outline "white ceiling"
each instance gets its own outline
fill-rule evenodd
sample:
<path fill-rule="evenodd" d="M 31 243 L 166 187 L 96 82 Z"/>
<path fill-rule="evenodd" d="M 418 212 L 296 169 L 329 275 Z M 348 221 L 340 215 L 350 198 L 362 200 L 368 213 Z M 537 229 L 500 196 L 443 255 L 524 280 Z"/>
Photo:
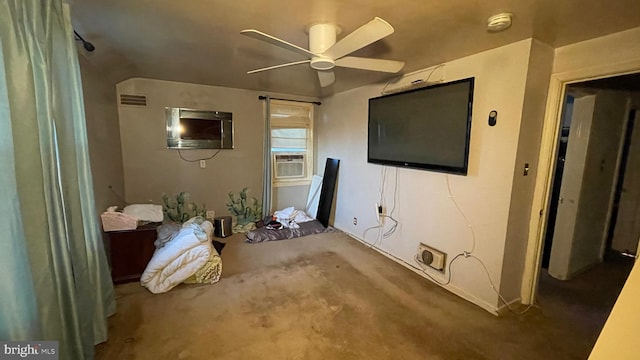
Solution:
<path fill-rule="evenodd" d="M 316 73 L 305 64 L 249 75 L 247 70 L 306 59 L 300 55 L 239 34 L 241 30 L 251 28 L 268 33 L 304 48 L 309 48 L 305 27 L 312 23 L 328 21 L 336 23 L 343 29 L 339 39 L 377 16 L 389 22 L 395 29 L 395 33 L 358 51 L 352 55 L 406 61 L 402 74 L 531 37 L 556 47 L 640 26 L 640 0 L 445 0 L 270 0 L 76 0 L 71 2 L 73 26 L 82 36 L 97 47 L 91 54 L 81 50 L 87 59 L 115 81 L 136 77 L 160 79 L 317 97 L 322 97 L 393 77 L 398 75 L 335 67 L 336 83 L 329 88 L 319 88 Z M 505 11 L 514 13 L 513 26 L 505 32 L 489 33 L 485 30 L 488 16 Z"/>

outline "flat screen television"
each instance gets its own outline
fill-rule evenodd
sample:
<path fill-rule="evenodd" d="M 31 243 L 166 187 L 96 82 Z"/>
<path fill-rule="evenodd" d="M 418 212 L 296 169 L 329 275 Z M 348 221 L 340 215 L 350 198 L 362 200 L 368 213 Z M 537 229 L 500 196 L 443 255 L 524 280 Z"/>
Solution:
<path fill-rule="evenodd" d="M 166 107 L 165 112 L 167 128 L 167 148 L 172 149 L 233 149 L 233 126 L 232 113 L 216 111 Z"/>
<path fill-rule="evenodd" d="M 463 175 L 467 175 L 470 142 L 474 81 L 474 77 L 382 96 L 369 99 L 368 136 L 368 162 L 377 164 L 428 170 Z"/>

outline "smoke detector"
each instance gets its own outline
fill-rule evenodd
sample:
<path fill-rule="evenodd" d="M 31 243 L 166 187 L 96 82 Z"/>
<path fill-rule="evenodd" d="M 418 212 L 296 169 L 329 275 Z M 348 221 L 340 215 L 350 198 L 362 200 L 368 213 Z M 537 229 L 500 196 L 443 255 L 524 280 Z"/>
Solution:
<path fill-rule="evenodd" d="M 487 23 L 487 30 L 490 32 L 497 32 L 502 31 L 510 27 L 512 23 L 513 14 L 509 13 L 499 13 L 488 18 Z"/>

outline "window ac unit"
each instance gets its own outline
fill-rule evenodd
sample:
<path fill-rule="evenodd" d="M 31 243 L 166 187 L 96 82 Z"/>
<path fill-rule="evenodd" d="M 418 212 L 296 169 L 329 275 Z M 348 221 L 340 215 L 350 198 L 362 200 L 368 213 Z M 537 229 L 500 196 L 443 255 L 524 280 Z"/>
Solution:
<path fill-rule="evenodd" d="M 274 178 L 277 179 L 286 179 L 305 178 L 306 159 L 304 154 L 274 154 L 275 171 Z"/>

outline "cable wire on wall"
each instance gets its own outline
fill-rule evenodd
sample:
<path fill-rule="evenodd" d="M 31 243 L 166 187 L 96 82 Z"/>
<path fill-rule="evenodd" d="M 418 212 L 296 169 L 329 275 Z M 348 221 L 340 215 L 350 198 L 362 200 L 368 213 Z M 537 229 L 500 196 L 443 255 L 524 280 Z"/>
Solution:
<path fill-rule="evenodd" d="M 472 243 L 471 250 L 468 251 L 469 254 L 471 254 L 475 251 L 476 243 L 476 236 L 475 231 L 472 225 L 465 214 L 460 207 L 454 197 L 452 193 L 449 178 L 449 174 L 445 175 L 448 193 L 448 197 L 454 205 L 460 215 L 462 216 L 466 223 L 468 228 L 469 228 L 472 236 Z"/>
<path fill-rule="evenodd" d="M 441 286 L 445 286 L 450 284 L 452 275 L 452 266 L 455 261 L 461 258 L 471 258 L 477 261 L 481 265 L 488 280 L 491 288 L 509 311 L 517 315 L 521 315 L 527 312 L 531 308 L 533 307 L 533 303 L 528 305 L 523 311 L 515 311 L 497 289 L 484 262 L 478 257 L 473 254 L 475 250 L 477 241 L 475 231 L 471 223 L 466 215 L 459 206 L 452 193 L 448 174 L 446 175 L 446 182 L 449 198 L 459 213 L 465 221 L 470 231 L 472 238 L 471 250 L 456 254 L 452 260 L 446 265 L 446 272 L 449 274 L 446 282 L 439 281 L 427 272 L 428 268 L 419 260 L 417 254 L 414 258 L 414 261 L 420 266 L 422 273 Z"/>
<path fill-rule="evenodd" d="M 368 232 L 375 229 L 379 229 L 383 226 L 381 225 L 377 225 L 368 228 L 364 230 L 362 237 L 363 241 L 366 243 L 368 248 L 374 247 L 378 242 L 380 238 L 380 231 L 378 231 L 378 235 L 376 237 L 375 241 L 371 242 L 367 242 L 366 240 L 366 236 L 367 232 Z"/>
<path fill-rule="evenodd" d="M 446 286 L 450 284 L 452 280 L 453 266 L 458 260 L 471 258 L 480 264 L 488 280 L 490 288 L 495 292 L 499 299 L 511 313 L 518 315 L 522 315 L 532 308 L 535 304 L 529 304 L 523 311 L 516 311 L 506 300 L 500 293 L 492 279 L 489 270 L 481 259 L 473 254 L 476 248 L 477 238 L 474 228 L 466 215 L 455 199 L 451 187 L 448 173 L 445 177 L 448 195 L 449 198 L 458 212 L 464 220 L 470 232 L 472 241 L 470 249 L 456 254 L 446 265 L 445 270 L 447 277 L 446 281 L 440 281 L 428 272 L 429 268 L 420 261 L 416 253 L 413 260 L 419 267 L 403 261 L 407 265 L 416 269 L 440 286 Z M 381 245 L 383 239 L 387 238 L 393 235 L 400 222 L 393 217 L 397 203 L 398 181 L 398 169 L 395 167 L 395 179 L 392 208 L 388 215 L 380 213 L 377 219 L 378 224 L 365 229 L 362 235 L 362 242 L 366 244 L 368 248 L 374 247 L 378 250 L 390 255 L 392 255 L 380 249 L 377 245 Z M 378 205 L 385 207 L 385 194 L 388 170 L 386 166 L 381 167 L 379 195 L 380 194 Z M 372 243 L 366 240 L 367 232 L 378 229 L 377 238 Z M 389 219 L 394 222 L 390 229 L 383 232 L 384 228 L 384 219 Z"/>
<path fill-rule="evenodd" d="M 398 169 L 399 168 L 395 167 L 395 179 L 394 186 L 393 201 L 393 205 L 389 215 L 381 214 L 381 217 L 389 219 L 394 222 L 393 226 L 383 234 L 383 238 L 388 238 L 394 234 L 398 226 L 399 222 L 393 216 L 396 209 L 397 200 L 398 186 Z"/>
<path fill-rule="evenodd" d="M 108 187 L 111 192 L 126 206 L 131 204 L 127 202 L 121 194 L 114 189 L 112 185 L 109 185 Z"/>
<path fill-rule="evenodd" d="M 453 263 L 464 255 L 465 254 L 462 253 L 458 254 L 448 263 L 447 268 L 448 277 L 446 282 L 441 282 L 426 272 L 427 268 L 423 263 L 419 261 L 417 253 L 414 257 L 414 261 L 420 266 L 423 273 L 433 281 L 443 286 L 450 284 L 452 275 L 452 271 L 451 271 Z"/>
<path fill-rule="evenodd" d="M 221 151 L 223 149 L 220 149 L 212 155 L 208 157 L 195 159 L 189 159 L 185 158 L 181 152 L 182 151 L 178 149 L 178 153 L 180 158 L 184 161 L 189 162 L 198 162 L 204 160 L 208 160 L 213 158 L 218 155 Z"/>
<path fill-rule="evenodd" d="M 363 241 L 368 244 L 369 249 L 370 248 L 381 244 L 383 239 L 391 237 L 395 232 L 400 222 L 392 216 L 395 211 L 397 202 L 398 182 L 398 169 L 395 167 L 395 180 L 393 196 L 393 203 L 391 212 L 388 215 L 383 213 L 378 213 L 376 218 L 377 224 L 364 230 L 362 237 Z M 386 204 L 385 199 L 385 191 L 387 180 L 388 167 L 384 166 L 381 166 L 380 175 L 379 200 L 377 204 L 384 209 Z M 370 242 L 366 240 L 366 236 L 367 232 L 378 229 L 377 235 L 374 241 Z M 385 224 L 384 219 L 388 219 L 393 222 L 393 225 L 385 231 Z"/>
<path fill-rule="evenodd" d="M 383 224 L 378 216 L 376 216 L 376 220 L 379 225 L 372 226 L 364 230 L 362 236 L 362 238 L 366 244 L 367 243 L 369 248 L 376 246 L 381 239 L 380 234 L 381 234 L 380 230 L 383 226 Z M 384 192 L 386 177 L 386 167 L 381 165 L 380 170 L 380 178 L 379 195 L 379 199 L 378 204 L 382 206 L 383 204 Z M 375 229 L 379 229 L 377 235 L 374 241 L 370 242 L 366 241 L 366 234 L 370 231 Z"/>
<path fill-rule="evenodd" d="M 525 313 L 533 307 L 533 303 L 528 305 L 524 310 L 518 312 L 513 309 L 500 293 L 493 282 L 486 266 L 482 260 L 475 255 L 465 254 L 465 258 L 472 258 L 479 262 L 483 269 L 489 281 L 490 286 L 493 290 L 498 296 L 500 300 L 504 303 L 508 310 L 517 315 L 521 315 Z"/>

